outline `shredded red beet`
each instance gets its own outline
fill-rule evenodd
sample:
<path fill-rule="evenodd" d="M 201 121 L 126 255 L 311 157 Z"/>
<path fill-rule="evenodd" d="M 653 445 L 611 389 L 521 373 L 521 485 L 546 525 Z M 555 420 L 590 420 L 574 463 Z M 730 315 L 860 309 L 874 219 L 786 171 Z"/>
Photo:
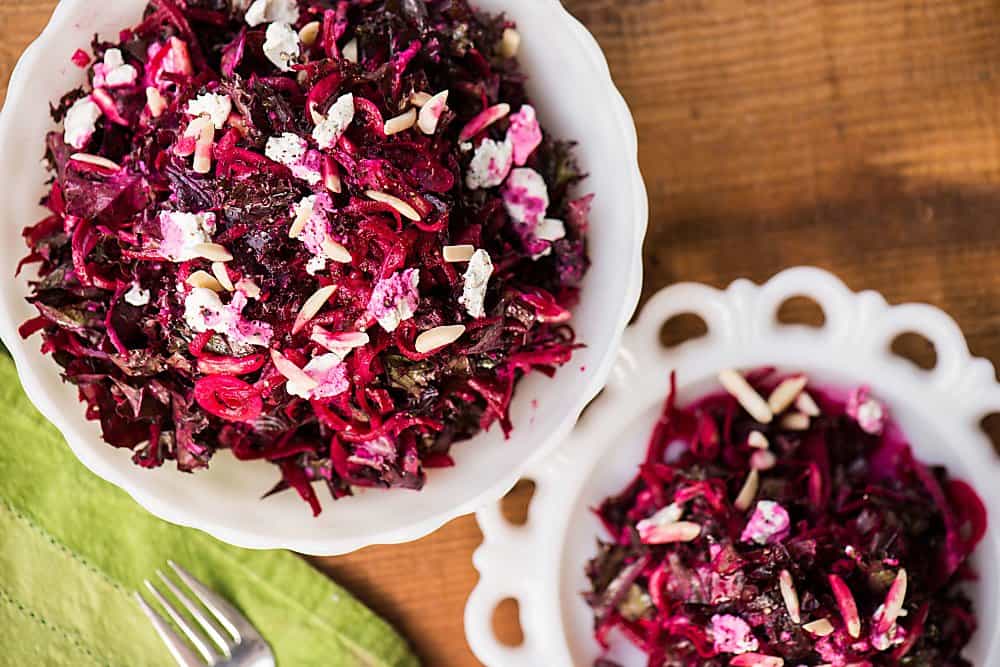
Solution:
<path fill-rule="evenodd" d="M 497 423 L 510 432 L 509 403 L 518 378 L 535 369 L 551 375 L 578 347 L 567 321 L 588 263 L 585 238 L 590 197 L 574 199 L 570 191 L 583 177 L 573 161 L 571 144 L 554 140 L 539 127 L 512 49 L 514 26 L 502 17 L 479 14 L 463 0 L 259 0 L 232 4 L 221 0 L 154 0 L 140 24 L 122 32 L 119 44 L 94 41 L 89 87 L 69 92 L 52 111 L 66 130 L 48 135 L 47 157 L 55 178 L 44 202 L 51 214 L 24 233 L 30 253 L 22 263 L 39 265 L 31 298 L 40 315 L 21 326 L 22 336 L 42 331 L 45 350 L 61 365 L 112 446 L 135 449 L 135 463 L 152 468 L 172 459 L 183 472 L 205 467 L 218 449 L 229 448 L 239 459 L 268 459 L 282 474 L 275 491 L 293 487 L 319 513 L 312 482 L 324 482 L 335 499 L 357 487 L 422 488 L 425 468 L 451 465 L 450 447 Z M 72 61 L 86 68 L 91 58 L 79 50 Z"/>
<path fill-rule="evenodd" d="M 872 666 L 954 667 L 971 665 L 961 654 L 976 628 L 975 614 L 961 584 L 975 578 L 966 561 L 986 530 L 986 510 L 974 491 L 939 467 L 928 467 L 915 458 L 901 431 L 888 418 L 886 408 L 863 387 L 848 396 L 807 388 L 803 376 L 780 378 L 768 368 L 748 375 L 744 387 L 736 375 L 720 376 L 731 393 L 712 395 L 679 409 L 672 389 L 636 479 L 619 495 L 606 499 L 596 511 L 610 536 L 586 569 L 593 588 L 585 597 L 595 613 L 595 638 L 605 647 L 614 628 L 647 653 L 649 666 L 717 667 Z M 609 667 L 615 663 L 602 658 L 596 665 Z"/>

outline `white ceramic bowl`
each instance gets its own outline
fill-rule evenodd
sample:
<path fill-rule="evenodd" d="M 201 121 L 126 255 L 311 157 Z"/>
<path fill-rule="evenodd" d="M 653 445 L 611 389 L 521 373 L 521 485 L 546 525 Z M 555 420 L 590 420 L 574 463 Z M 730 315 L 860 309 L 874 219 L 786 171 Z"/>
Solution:
<path fill-rule="evenodd" d="M 557 136 L 579 140 L 579 160 L 590 176 L 582 188 L 597 193 L 590 236 L 593 266 L 585 282 L 573 325 L 587 346 L 552 380 L 532 376 L 519 384 L 511 411 L 516 430 L 507 442 L 496 429 L 454 449 L 456 468 L 432 472 L 423 492 L 367 492 L 349 500 L 325 502 L 325 512 L 315 520 L 293 492 L 261 500 L 259 496 L 277 481 L 276 469 L 267 464 L 238 463 L 224 452 L 215 458 L 210 470 L 184 476 L 169 466 L 152 472 L 131 465 L 128 452 L 115 450 L 102 442 L 97 425 L 86 421 L 74 387 L 61 382 L 57 365 L 40 354 L 38 337 L 23 342 L 16 333 L 17 325 L 34 314 L 24 299 L 28 292 L 25 277 L 13 280 L 15 266 L 25 252 L 20 230 L 43 216 L 38 204 L 46 175 L 40 165 L 45 133 L 52 128 L 47 105 L 84 81 L 84 73 L 69 62 L 74 49 L 87 46 L 96 32 L 108 38 L 139 20 L 146 0 L 61 0 L 48 27 L 23 56 L 12 77 L 0 124 L 0 179 L 5 189 L 5 214 L 0 232 L 0 273 L 9 283 L 0 296 L 0 336 L 14 356 L 23 385 L 35 405 L 59 428 L 80 460 L 97 474 L 124 489 L 154 514 L 173 522 L 200 528 L 229 543 L 252 548 L 287 548 L 311 554 L 340 554 L 371 544 L 407 541 L 424 535 L 450 520 L 504 495 L 529 463 L 547 453 L 567 435 L 583 408 L 605 382 L 623 330 L 637 303 L 641 282 L 641 249 L 648 218 L 646 193 L 638 166 L 636 133 L 628 108 L 613 84 L 606 62 L 594 38 L 554 0 L 476 0 L 483 11 L 505 12 L 518 23 L 523 37 L 521 59 L 543 123 Z"/>
<path fill-rule="evenodd" d="M 971 356 L 960 329 L 948 316 L 931 306 L 910 304 L 891 307 L 874 292 L 852 293 L 834 276 L 814 268 L 797 268 L 782 273 L 761 287 L 739 280 L 724 292 L 691 283 L 667 288 L 653 298 L 623 339 L 623 350 L 605 392 L 590 407 L 570 437 L 547 459 L 529 470 L 536 488 L 525 526 L 509 525 L 495 505 L 476 513 L 485 538 L 473 559 L 481 577 L 465 608 L 466 637 L 475 653 L 489 667 L 515 665 L 588 666 L 600 655 L 592 636 L 592 614 L 580 596 L 589 586 L 583 570 L 604 530 L 589 509 L 626 486 L 645 455 L 648 439 L 668 391 L 670 371 L 677 370 L 681 405 L 719 387 L 715 377 L 720 369 L 777 365 L 780 369 L 805 371 L 814 383 L 851 388 L 865 382 L 887 403 L 920 458 L 928 462 L 945 464 L 954 475 L 973 484 L 991 512 L 989 532 L 973 558 L 982 580 L 971 590 L 981 625 L 966 655 L 978 666 L 1000 665 L 1000 467 L 1000 462 L 978 425 L 986 414 L 1000 411 L 1000 389 L 991 363 Z M 939 364 L 926 372 L 889 352 L 890 342 L 903 332 L 919 332 L 935 344 Z M 809 296 L 823 308 L 827 322 L 822 329 L 779 325 L 774 317 L 782 302 L 793 296 Z M 707 323 L 708 335 L 667 351 L 658 343 L 661 326 L 672 317 L 682 313 L 696 313 Z M 525 643 L 515 649 L 500 644 L 492 633 L 491 618 L 497 603 L 506 598 L 518 600 Z M 611 657 L 627 667 L 647 664 L 638 651 L 619 636 Z"/>

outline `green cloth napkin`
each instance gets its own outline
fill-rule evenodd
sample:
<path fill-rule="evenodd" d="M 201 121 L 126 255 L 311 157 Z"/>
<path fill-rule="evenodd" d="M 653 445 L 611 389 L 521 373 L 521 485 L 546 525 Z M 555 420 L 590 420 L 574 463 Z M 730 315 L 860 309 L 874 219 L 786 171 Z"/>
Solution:
<path fill-rule="evenodd" d="M 22 391 L 10 358 L 0 355 L 0 664 L 23 666 L 170 667 L 175 664 L 132 597 L 144 578 L 154 579 L 154 572 L 172 558 L 236 605 L 270 642 L 280 666 L 351 666 L 406 667 L 419 664 L 403 639 L 385 622 L 343 590 L 290 552 L 244 550 L 226 545 L 201 532 L 168 524 L 150 515 L 122 491 L 93 475 L 75 458 L 55 428 L 38 413 Z"/>

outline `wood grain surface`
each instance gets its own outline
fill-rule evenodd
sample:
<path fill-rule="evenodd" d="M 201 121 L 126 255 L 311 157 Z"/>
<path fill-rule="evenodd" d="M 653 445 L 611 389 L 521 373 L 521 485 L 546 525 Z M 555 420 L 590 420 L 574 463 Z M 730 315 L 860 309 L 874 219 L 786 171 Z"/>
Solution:
<path fill-rule="evenodd" d="M 964 328 L 974 352 L 1000 362 L 1000 234 L 996 234 L 1000 202 L 1000 5 L 993 0 L 566 0 L 565 5 L 596 34 L 636 118 L 653 215 L 647 243 L 644 297 L 677 280 L 694 280 L 722 286 L 741 276 L 761 281 L 788 265 L 813 264 L 835 271 L 854 289 L 878 289 L 892 302 L 923 300 L 949 311 Z M 464 517 L 415 544 L 369 548 L 344 558 L 313 559 L 314 564 L 347 586 L 406 633 L 428 666 L 477 665 L 463 640 L 462 613 L 465 598 L 477 579 L 469 557 L 481 538 L 473 520 Z M 46 23 L 54 0 L 0 0 L 0 77 L 3 89 L 18 54 Z M 899 348 L 928 364 L 934 352 L 921 340 L 906 340 Z M 508 608 L 499 625 L 504 637 L 517 637 L 516 621 Z M 523 487 L 510 504 L 522 512 L 530 493 Z"/>

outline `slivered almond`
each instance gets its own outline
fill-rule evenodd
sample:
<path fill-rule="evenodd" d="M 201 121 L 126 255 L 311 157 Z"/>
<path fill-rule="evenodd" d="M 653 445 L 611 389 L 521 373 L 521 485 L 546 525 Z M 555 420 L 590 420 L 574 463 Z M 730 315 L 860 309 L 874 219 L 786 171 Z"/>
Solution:
<path fill-rule="evenodd" d="M 456 245 L 452 246 L 444 246 L 442 254 L 445 261 L 450 263 L 467 262 L 471 259 L 475 252 L 476 248 L 472 245 Z"/>
<path fill-rule="evenodd" d="M 271 358 L 276 368 L 287 380 L 295 382 L 302 390 L 307 392 L 312 390 L 319 386 L 318 382 L 307 374 L 278 351 L 272 349 L 270 352 Z"/>
<path fill-rule="evenodd" d="M 794 623 L 799 624 L 801 621 L 800 599 L 794 585 L 791 574 L 788 570 L 782 570 L 779 575 L 779 586 L 784 603 L 791 619 Z"/>
<path fill-rule="evenodd" d="M 415 344 L 415 348 L 418 353 L 424 354 L 444 347 L 458 340 L 464 333 L 467 328 L 463 325 L 450 325 L 436 327 L 420 334 L 416 339 Z"/>
<path fill-rule="evenodd" d="M 732 667 L 784 667 L 785 662 L 783 658 L 779 657 L 750 652 L 737 655 L 730 659 L 729 666 Z"/>
<path fill-rule="evenodd" d="M 854 596 L 844 580 L 839 575 L 829 575 L 828 579 L 835 598 L 838 604 L 839 609 L 849 635 L 855 639 L 859 638 L 861 631 L 861 622 Z"/>
<path fill-rule="evenodd" d="M 349 62 L 356 63 L 358 62 L 358 44 L 356 39 L 351 39 L 342 49 L 342 57 Z"/>
<path fill-rule="evenodd" d="M 255 299 L 259 298 L 261 293 L 260 287 L 253 281 L 243 277 L 236 285 L 237 290 L 243 292 L 248 298 Z"/>
<path fill-rule="evenodd" d="M 795 405 L 796 409 L 805 414 L 811 417 L 820 417 L 821 411 L 818 405 L 811 395 L 808 392 L 804 391 L 796 398 Z"/>
<path fill-rule="evenodd" d="M 213 262 L 212 267 L 213 274 L 223 288 L 227 291 L 234 292 L 236 288 L 231 279 L 225 264 L 221 262 Z"/>
<path fill-rule="evenodd" d="M 352 256 L 346 247 L 332 238 L 326 237 L 322 243 L 322 248 L 328 259 L 335 262 L 345 264 L 352 262 Z"/>
<path fill-rule="evenodd" d="M 753 469 L 764 471 L 774 468 L 777 463 L 777 458 L 774 453 L 768 450 L 759 450 L 752 453 L 750 462 Z"/>
<path fill-rule="evenodd" d="M 313 46 L 316 42 L 320 32 L 321 24 L 319 21 L 312 21 L 303 26 L 299 31 L 298 35 L 302 44 L 308 47 Z"/>
<path fill-rule="evenodd" d="M 288 236 L 293 239 L 297 239 L 301 234 L 313 213 L 314 207 L 311 201 L 307 198 L 297 208 L 296 216 L 288 231 Z"/>
<path fill-rule="evenodd" d="M 728 369 L 719 373 L 718 379 L 728 393 L 734 396 L 746 411 L 758 422 L 766 424 L 773 420 L 773 414 L 767 403 L 760 395 L 746 380 L 743 375 L 733 369 Z"/>
<path fill-rule="evenodd" d="M 223 286 L 215 277 L 203 270 L 198 270 L 188 276 L 186 283 L 192 287 L 209 289 L 215 292 L 221 292 L 225 290 Z"/>
<path fill-rule="evenodd" d="M 197 173 L 202 174 L 206 174 L 210 172 L 212 167 L 213 147 L 215 133 L 215 129 L 211 119 L 205 119 L 208 121 L 202 125 L 196 145 L 193 163 L 193 170 Z"/>
<path fill-rule="evenodd" d="M 192 251 L 199 257 L 215 262 L 228 262 L 233 260 L 233 256 L 230 253 L 224 246 L 214 243 L 201 243 L 192 247 Z"/>
<path fill-rule="evenodd" d="M 734 502 L 734 506 L 737 510 L 744 511 L 748 510 L 756 498 L 759 490 L 760 480 L 759 472 L 756 468 L 752 468 L 744 484 Z"/>
<path fill-rule="evenodd" d="M 309 339 L 332 352 L 345 354 L 346 357 L 346 351 L 367 345 L 370 341 L 369 334 L 362 332 L 346 332 L 332 333 L 318 325 L 313 328 Z"/>
<path fill-rule="evenodd" d="M 802 375 L 800 376 L 787 378 L 778 385 L 773 391 L 768 398 L 768 404 L 771 410 L 775 414 L 779 414 L 787 409 L 795 400 L 804 389 L 808 381 L 806 376 Z"/>
<path fill-rule="evenodd" d="M 84 153 L 74 153 L 69 157 L 73 161 L 88 164 L 111 171 L 119 171 L 123 168 L 119 164 L 105 157 Z"/>
<path fill-rule="evenodd" d="M 402 216 L 413 221 L 420 221 L 422 216 L 409 204 L 399 198 L 384 192 L 369 190 L 364 194 L 372 200 L 387 204 L 394 208 Z"/>
<path fill-rule="evenodd" d="M 877 620 L 876 632 L 880 634 L 885 634 L 902 614 L 903 616 L 903 606 L 907 590 L 908 580 L 907 570 L 900 569 L 886 597 L 881 615 Z"/>
<path fill-rule="evenodd" d="M 794 431 L 804 431 L 809 429 L 811 421 L 808 415 L 799 412 L 796 412 L 785 415 L 781 420 L 780 425 L 783 429 Z"/>
<path fill-rule="evenodd" d="M 309 297 L 303 305 L 293 325 L 292 333 L 296 334 L 302 330 L 308 322 L 313 319 L 336 291 L 337 285 L 330 285 L 319 289 Z"/>
<path fill-rule="evenodd" d="M 695 540 L 701 535 L 702 529 L 701 525 L 697 523 L 686 521 L 680 521 L 659 526 L 642 540 L 647 544 L 662 544 L 680 542 L 689 542 Z"/>
<path fill-rule="evenodd" d="M 835 629 L 831 622 L 827 619 L 821 618 L 802 625 L 802 629 L 818 637 L 825 637 L 833 633 Z"/>
<path fill-rule="evenodd" d="M 432 100 L 432 95 L 426 92 L 418 91 L 414 91 L 411 95 L 409 99 L 412 104 L 417 107 L 421 107 L 425 105 L 431 98 Z"/>
<path fill-rule="evenodd" d="M 402 132 L 411 128 L 416 124 L 418 116 L 416 109 L 411 108 L 406 112 L 400 115 L 387 120 L 384 124 L 384 131 L 387 136 L 391 136 L 398 133 Z"/>
<path fill-rule="evenodd" d="M 504 58 L 513 58 L 518 54 L 521 42 L 521 37 L 518 31 L 512 28 L 507 28 L 503 31 L 499 47 L 500 55 Z"/>
<path fill-rule="evenodd" d="M 149 108 L 151 116 L 154 118 L 160 117 L 167 106 L 167 102 L 157 88 L 151 86 L 146 88 L 147 107 Z"/>
<path fill-rule="evenodd" d="M 441 115 L 445 109 L 449 94 L 449 90 L 444 90 L 433 96 L 423 107 L 418 115 L 418 127 L 424 134 L 433 135 L 437 130 Z"/>
<path fill-rule="evenodd" d="M 748 445 L 753 448 L 757 449 L 766 450 L 769 448 L 769 442 L 766 436 L 759 431 L 755 430 L 748 435 Z"/>
<path fill-rule="evenodd" d="M 314 124 L 318 125 L 325 120 L 325 116 L 319 112 L 315 103 L 311 103 L 309 107 L 310 115 L 312 120 Z"/>

